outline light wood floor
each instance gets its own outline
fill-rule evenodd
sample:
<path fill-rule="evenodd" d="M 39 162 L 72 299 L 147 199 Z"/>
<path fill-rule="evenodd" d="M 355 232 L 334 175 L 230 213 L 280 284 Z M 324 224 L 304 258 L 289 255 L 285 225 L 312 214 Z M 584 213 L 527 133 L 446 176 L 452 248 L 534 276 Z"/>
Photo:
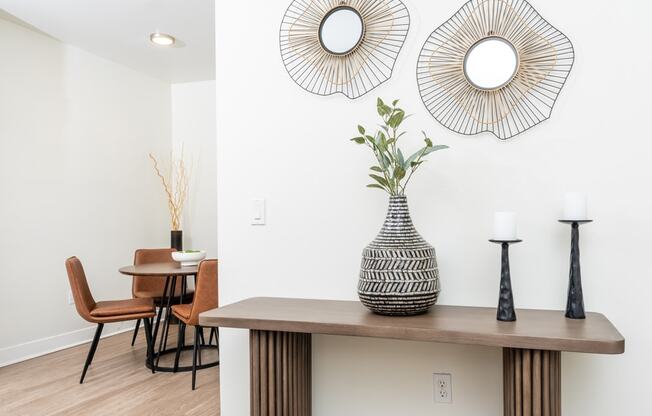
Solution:
<path fill-rule="evenodd" d="M 82 386 L 78 383 L 89 346 L 86 344 L 9 366 L 0 369 L 0 415 L 28 415 L 32 416 L 61 415 L 154 415 L 187 416 L 219 415 L 219 367 L 209 368 L 197 372 L 197 390 L 191 391 L 191 373 L 153 373 L 144 367 L 145 353 L 144 334 L 141 329 L 135 348 L 130 346 L 132 333 L 125 333 L 102 339 Z M 217 352 L 207 351 L 202 356 L 204 363 L 217 359 Z M 188 365 L 191 361 L 191 351 L 182 353 L 182 365 Z M 171 331 L 170 344 L 176 341 L 176 335 Z M 193 340 L 192 333 L 188 331 L 186 340 Z"/>

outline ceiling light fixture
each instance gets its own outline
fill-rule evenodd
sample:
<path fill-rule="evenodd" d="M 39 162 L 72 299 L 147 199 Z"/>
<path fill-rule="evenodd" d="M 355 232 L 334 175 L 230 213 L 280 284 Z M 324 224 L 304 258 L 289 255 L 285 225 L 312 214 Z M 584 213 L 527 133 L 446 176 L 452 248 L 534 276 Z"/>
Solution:
<path fill-rule="evenodd" d="M 156 32 L 158 33 L 154 33 L 150 34 L 150 41 L 156 45 L 161 46 L 173 46 L 176 40 L 172 35 L 161 33 Z"/>

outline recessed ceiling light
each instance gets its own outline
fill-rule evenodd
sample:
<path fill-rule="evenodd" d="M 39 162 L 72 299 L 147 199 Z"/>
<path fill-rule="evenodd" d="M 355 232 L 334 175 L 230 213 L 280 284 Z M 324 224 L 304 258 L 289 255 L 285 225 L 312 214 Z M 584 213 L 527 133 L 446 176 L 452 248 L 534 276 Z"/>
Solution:
<path fill-rule="evenodd" d="M 176 41 L 174 37 L 168 34 L 160 33 L 156 32 L 158 33 L 152 33 L 150 36 L 150 41 L 155 44 L 159 46 L 170 46 L 174 45 L 175 41 Z"/>

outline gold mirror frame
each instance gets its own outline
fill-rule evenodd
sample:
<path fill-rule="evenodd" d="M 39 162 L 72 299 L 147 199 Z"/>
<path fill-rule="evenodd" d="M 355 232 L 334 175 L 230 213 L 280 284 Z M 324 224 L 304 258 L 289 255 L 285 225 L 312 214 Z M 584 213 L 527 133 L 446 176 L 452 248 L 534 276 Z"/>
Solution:
<path fill-rule="evenodd" d="M 280 49 L 283 62 L 290 77 L 305 90 L 315 94 L 324 96 L 340 93 L 352 99 L 358 98 L 386 81 L 391 77 L 394 65 L 409 30 L 410 18 L 406 6 L 399 0 L 295 0 L 289 6 L 282 21 L 280 31 Z M 363 24 L 362 36 L 357 45 L 346 53 L 334 53 L 325 48 L 321 41 L 320 30 L 324 21 L 335 11 L 344 8 L 351 9 L 361 17 Z"/>
<path fill-rule="evenodd" d="M 453 131 L 467 135 L 489 132 L 504 140 L 515 136 L 549 118 L 559 94 L 572 68 L 574 60 L 574 50 L 571 42 L 565 35 L 551 25 L 525 0 L 470 0 L 456 13 L 429 36 L 420 53 L 417 65 L 417 80 L 421 97 L 428 111 L 443 125 Z M 475 45 L 489 37 L 501 38 L 514 47 L 518 57 L 517 70 L 510 82 L 496 89 L 486 90 L 477 87 L 466 78 L 464 63 L 468 51 Z"/>

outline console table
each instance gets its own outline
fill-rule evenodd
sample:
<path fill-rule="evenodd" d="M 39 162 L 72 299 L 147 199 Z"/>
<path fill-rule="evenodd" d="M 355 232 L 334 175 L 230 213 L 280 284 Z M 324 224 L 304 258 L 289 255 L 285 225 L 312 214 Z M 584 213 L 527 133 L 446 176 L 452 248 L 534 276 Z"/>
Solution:
<path fill-rule="evenodd" d="M 620 354 L 624 352 L 624 338 L 605 316 L 597 313 L 588 313 L 585 320 L 567 320 L 562 311 L 518 309 L 516 322 L 501 322 L 496 320 L 496 310 L 492 308 L 449 306 L 436 305 L 426 314 L 409 317 L 390 317 L 373 314 L 356 301 L 343 301 L 273 298 L 252 298 L 200 314 L 200 326 L 242 328 L 250 330 L 250 395 L 252 416 L 311 416 L 311 334 L 356 336 L 445 343 L 479 345 L 503 348 L 504 416 L 561 416 L 561 351 L 601 354 Z"/>

